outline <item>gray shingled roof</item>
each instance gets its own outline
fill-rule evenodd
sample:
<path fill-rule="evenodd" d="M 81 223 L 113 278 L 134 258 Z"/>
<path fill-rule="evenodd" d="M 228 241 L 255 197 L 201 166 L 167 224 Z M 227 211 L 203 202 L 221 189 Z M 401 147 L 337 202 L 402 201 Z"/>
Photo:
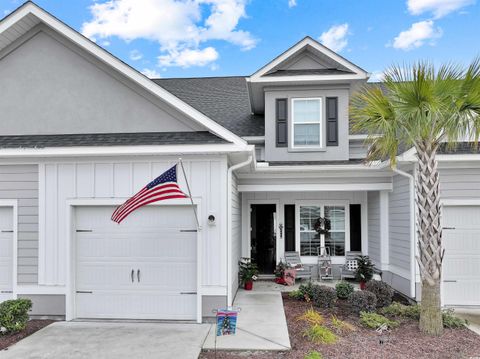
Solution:
<path fill-rule="evenodd" d="M 154 79 L 153 81 L 182 100 L 232 132 L 240 136 L 264 136 L 264 119 L 263 115 L 252 115 L 246 80 L 246 77 L 237 77 L 184 78 Z"/>
<path fill-rule="evenodd" d="M 33 135 L 11 136 L 0 136 L 0 148 L 34 148 L 57 147 L 96 146 L 125 146 L 148 145 L 197 144 L 228 143 L 210 132 L 202 131 L 200 132 L 184 132 L 140 133 L 119 133 L 97 134 L 76 134 L 54 135 Z"/>

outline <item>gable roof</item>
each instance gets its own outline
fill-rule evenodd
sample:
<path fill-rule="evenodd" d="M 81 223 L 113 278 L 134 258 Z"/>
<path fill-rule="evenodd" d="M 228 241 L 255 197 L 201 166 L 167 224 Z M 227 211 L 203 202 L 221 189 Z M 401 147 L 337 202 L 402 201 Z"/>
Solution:
<path fill-rule="evenodd" d="M 248 90 L 245 77 L 239 76 L 235 77 L 180 78 L 160 79 L 152 80 L 156 83 L 218 123 L 229 130 L 240 136 L 264 136 L 264 116 L 252 114 L 249 99 Z"/>
<path fill-rule="evenodd" d="M 106 64 L 157 97 L 178 110 L 192 120 L 200 124 L 209 131 L 226 140 L 240 146 L 246 146 L 246 142 L 238 136 L 190 105 L 180 99 L 155 83 L 139 72 L 117 58 L 61 21 L 32 2 L 27 2 L 0 21 L 0 50 L 7 47 L 40 23 L 43 23 L 92 55 L 102 62 Z"/>
<path fill-rule="evenodd" d="M 278 81 L 279 79 L 269 79 L 267 74 L 276 71 L 277 67 L 284 63 L 301 52 L 306 50 L 328 59 L 332 60 L 338 65 L 334 68 L 342 72 L 333 74 L 309 73 L 302 73 L 303 79 L 310 80 L 318 80 L 320 75 L 322 80 L 338 79 L 338 75 L 341 75 L 345 78 L 350 80 L 361 79 L 368 79 L 369 73 L 312 38 L 308 36 L 303 39 L 275 58 L 257 71 L 249 77 L 249 82 L 259 82 Z"/>

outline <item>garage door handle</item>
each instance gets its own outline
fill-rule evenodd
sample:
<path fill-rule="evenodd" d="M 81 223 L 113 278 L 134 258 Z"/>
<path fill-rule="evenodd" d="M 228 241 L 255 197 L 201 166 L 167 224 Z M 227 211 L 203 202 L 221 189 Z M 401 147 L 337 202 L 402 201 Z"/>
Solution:
<path fill-rule="evenodd" d="M 442 227 L 443 230 L 454 230 L 457 228 L 453 227 Z"/>
<path fill-rule="evenodd" d="M 140 269 L 138 269 L 137 272 L 137 280 L 140 284 Z"/>
<path fill-rule="evenodd" d="M 196 292 L 180 292 L 181 295 L 195 295 L 198 293 Z"/>
<path fill-rule="evenodd" d="M 13 293 L 13 291 L 9 290 L 4 290 L 0 291 L 0 293 Z"/>
<path fill-rule="evenodd" d="M 1 230 L 0 232 L 3 233 L 12 233 L 15 231 L 11 230 Z"/>
<path fill-rule="evenodd" d="M 134 281 L 134 269 L 132 269 L 131 272 L 131 280 L 133 284 Z"/>
<path fill-rule="evenodd" d="M 447 283 L 454 283 L 458 281 L 456 280 L 445 280 L 442 282 Z"/>
<path fill-rule="evenodd" d="M 180 230 L 180 232 L 197 232 L 197 229 L 182 229 L 184 230 Z"/>

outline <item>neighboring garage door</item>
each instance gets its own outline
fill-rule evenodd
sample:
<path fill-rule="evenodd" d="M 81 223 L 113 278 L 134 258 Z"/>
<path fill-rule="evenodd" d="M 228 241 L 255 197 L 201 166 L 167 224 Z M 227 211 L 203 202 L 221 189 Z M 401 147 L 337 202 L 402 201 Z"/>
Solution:
<path fill-rule="evenodd" d="M 12 207 L 0 207 L 0 302 L 12 298 L 13 260 L 13 211 Z"/>
<path fill-rule="evenodd" d="M 196 246 L 197 240 L 195 221 L 190 206 L 146 206 L 132 213 L 120 225 L 109 220 L 115 207 L 76 207 L 76 318 L 158 319 L 175 320 L 196 320 L 197 265 L 196 256 L 197 250 Z"/>
<path fill-rule="evenodd" d="M 443 304 L 451 306 L 458 305 L 480 305 L 480 206 L 444 206 L 443 211 L 444 244 L 445 254 L 443 268 Z"/>

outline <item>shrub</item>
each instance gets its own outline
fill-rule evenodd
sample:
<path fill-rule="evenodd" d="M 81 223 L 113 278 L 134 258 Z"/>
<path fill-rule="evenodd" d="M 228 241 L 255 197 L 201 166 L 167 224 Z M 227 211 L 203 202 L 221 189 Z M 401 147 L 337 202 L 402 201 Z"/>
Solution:
<path fill-rule="evenodd" d="M 299 288 L 299 290 L 302 295 L 303 299 L 307 300 L 305 301 L 310 301 L 313 297 L 313 287 L 314 287 L 311 281 L 308 282 L 308 283 L 300 285 Z"/>
<path fill-rule="evenodd" d="M 352 285 L 349 283 L 345 281 L 339 281 L 341 282 L 337 283 L 335 288 L 336 290 L 337 297 L 341 299 L 347 299 L 352 292 L 353 294 L 354 289 Z"/>
<path fill-rule="evenodd" d="M 323 324 L 324 320 L 323 316 L 312 308 L 310 308 L 302 315 L 298 317 L 298 320 L 302 320 L 307 322 L 310 324 Z"/>
<path fill-rule="evenodd" d="M 293 299 L 299 300 L 303 300 L 304 298 L 304 294 L 299 290 L 293 290 L 288 293 L 288 296 Z"/>
<path fill-rule="evenodd" d="M 385 325 L 390 329 L 397 327 L 399 323 L 396 321 L 390 320 L 387 318 L 379 314 L 375 313 L 363 312 L 364 311 L 360 312 L 360 323 L 366 327 L 374 329 L 376 329 L 383 325 Z"/>
<path fill-rule="evenodd" d="M 391 304 L 394 293 L 394 291 L 387 283 L 380 281 L 372 280 L 368 282 L 367 281 L 365 289 L 370 292 L 374 293 L 377 298 L 377 307 L 379 308 L 387 306 Z"/>
<path fill-rule="evenodd" d="M 458 328 L 462 328 L 469 324 L 468 323 L 467 321 L 454 315 L 454 310 L 452 309 L 446 309 L 442 311 L 443 326 L 446 328 L 450 328 L 453 329 Z"/>
<path fill-rule="evenodd" d="M 355 291 L 349 296 L 348 301 L 352 308 L 355 313 L 360 313 L 361 311 L 368 312 L 373 312 L 376 308 L 376 302 L 377 302 L 375 294 L 371 292 L 364 290 L 366 291 Z"/>
<path fill-rule="evenodd" d="M 327 308 L 330 308 L 334 306 L 337 296 L 335 289 L 327 286 L 321 285 L 314 285 L 312 293 L 312 300 L 315 306 Z"/>
<path fill-rule="evenodd" d="M 338 338 L 332 331 L 327 328 L 326 327 L 315 324 L 307 329 L 304 333 L 304 336 L 309 338 L 312 342 L 316 343 L 327 344 L 335 344 Z"/>
<path fill-rule="evenodd" d="M 26 328 L 27 323 L 29 318 L 28 313 L 32 306 L 32 303 L 30 299 L 17 299 L 13 300 L 8 300 L 0 303 L 0 328 L 6 328 L 1 331 L 4 333 L 12 333 L 20 331 Z"/>
<path fill-rule="evenodd" d="M 332 315 L 331 320 L 332 324 L 337 330 L 342 331 L 354 331 L 356 330 L 355 326 L 347 322 L 343 321 L 339 319 L 334 315 Z"/>
<path fill-rule="evenodd" d="M 306 359 L 323 359 L 323 357 L 320 352 L 315 351 L 311 351 L 303 358 Z"/>
<path fill-rule="evenodd" d="M 379 310 L 381 314 L 393 317 L 401 317 L 414 319 L 418 320 L 420 316 L 420 307 L 418 304 L 412 305 L 405 305 L 395 302 Z"/>

